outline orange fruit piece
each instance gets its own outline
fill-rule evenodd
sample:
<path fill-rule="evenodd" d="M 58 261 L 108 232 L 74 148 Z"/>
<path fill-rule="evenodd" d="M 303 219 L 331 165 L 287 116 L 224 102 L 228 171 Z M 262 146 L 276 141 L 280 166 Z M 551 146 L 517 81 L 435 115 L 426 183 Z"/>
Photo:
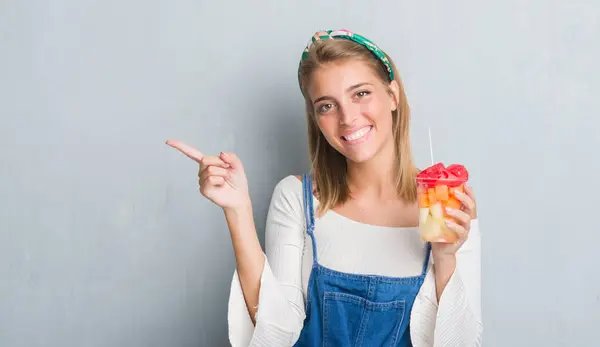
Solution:
<path fill-rule="evenodd" d="M 436 193 L 435 188 L 428 188 L 428 196 L 429 204 L 432 205 L 436 203 L 438 201 L 436 197 Z"/>
<path fill-rule="evenodd" d="M 436 196 L 438 200 L 444 201 L 448 200 L 449 196 L 449 192 L 448 187 L 447 185 L 436 185 L 435 188 Z"/>
<path fill-rule="evenodd" d="M 454 209 L 458 209 L 457 210 L 461 208 L 462 204 L 460 201 L 453 196 L 450 196 L 448 200 L 444 202 L 444 206 L 447 207 Z"/>
<path fill-rule="evenodd" d="M 418 195 L 418 199 L 419 207 L 422 208 L 429 207 L 429 198 L 427 192 L 423 192 Z"/>
<path fill-rule="evenodd" d="M 457 222 L 456 218 L 450 215 L 446 212 L 446 208 L 457 209 L 455 210 L 460 210 L 462 203 L 457 199 L 453 196 L 450 196 L 448 200 L 443 202 L 444 210 L 444 216 L 449 219 L 454 221 Z"/>

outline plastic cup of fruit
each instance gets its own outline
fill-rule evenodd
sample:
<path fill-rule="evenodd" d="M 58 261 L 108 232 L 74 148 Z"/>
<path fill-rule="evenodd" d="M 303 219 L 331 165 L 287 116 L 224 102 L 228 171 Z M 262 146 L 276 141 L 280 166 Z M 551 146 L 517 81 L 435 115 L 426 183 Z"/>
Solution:
<path fill-rule="evenodd" d="M 468 179 L 468 171 L 461 165 L 456 164 L 445 167 L 441 162 L 426 169 L 419 173 L 416 180 L 420 212 L 419 221 L 419 232 L 421 239 L 427 242 L 438 242 L 453 243 L 457 241 L 458 235 L 447 227 L 445 221 L 449 219 L 455 219 L 446 213 L 446 208 L 461 209 L 462 205 L 461 201 L 456 198 L 456 192 L 464 192 L 464 185 Z"/>

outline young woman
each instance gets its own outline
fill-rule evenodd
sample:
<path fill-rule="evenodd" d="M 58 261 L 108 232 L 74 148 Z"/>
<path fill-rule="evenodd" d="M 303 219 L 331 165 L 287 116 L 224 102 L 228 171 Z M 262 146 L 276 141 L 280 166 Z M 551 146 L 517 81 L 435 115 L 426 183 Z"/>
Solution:
<path fill-rule="evenodd" d="M 274 189 L 266 224 L 266 256 L 259 244 L 252 215 L 252 208 L 242 162 L 232 153 L 222 153 L 218 156 L 205 156 L 195 149 L 176 141 L 166 142 L 200 164 L 199 181 L 201 193 L 223 209 L 229 227 L 237 264 L 231 287 L 229 307 L 229 339 L 234 346 L 481 346 L 482 326 L 480 295 L 480 234 L 477 226 L 475 198 L 470 186 L 459 197 L 463 208 L 446 211 L 458 222 L 447 221 L 448 228 L 459 236 L 456 243 L 426 243 L 420 239 L 417 228 L 419 215 L 415 177 L 419 171 L 413 163 L 409 134 L 409 108 L 398 72 L 392 60 L 372 42 L 347 30 L 316 32 L 303 53 L 299 68 L 299 84 L 306 103 L 311 169 L 306 175 L 284 177 Z"/>

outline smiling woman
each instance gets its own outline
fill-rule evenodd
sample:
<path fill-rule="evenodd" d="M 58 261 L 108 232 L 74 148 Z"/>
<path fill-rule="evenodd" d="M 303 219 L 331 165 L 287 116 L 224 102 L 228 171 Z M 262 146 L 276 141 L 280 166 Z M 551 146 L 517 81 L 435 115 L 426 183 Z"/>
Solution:
<path fill-rule="evenodd" d="M 306 88 L 308 94 L 315 99 L 314 105 L 315 113 L 309 115 L 327 141 L 327 145 L 332 147 L 337 151 L 336 155 L 344 157 L 356 163 L 365 162 L 378 152 L 385 151 L 394 156 L 393 120 L 390 114 L 396 110 L 399 90 L 398 84 L 394 81 L 390 87 L 380 82 L 370 67 L 361 61 L 352 60 L 341 63 L 324 63 L 311 74 L 311 79 Z"/>
<path fill-rule="evenodd" d="M 464 194 L 456 195 L 461 205 L 447 211 L 448 225 L 460 229 L 461 237 L 452 243 L 426 242 L 419 237 L 416 177 L 419 171 L 413 163 L 409 133 L 409 109 L 398 71 L 390 58 L 368 39 L 346 30 L 316 32 L 303 53 L 298 73 L 301 90 L 305 99 L 311 171 L 303 175 L 284 177 L 275 188 L 269 209 L 266 227 L 266 252 L 262 250 L 256 234 L 247 182 L 242 163 L 233 153 L 223 153 L 217 157 L 205 156 L 196 150 L 176 141 L 167 142 L 199 163 L 199 180 L 201 193 L 224 209 L 238 266 L 232 281 L 229 306 L 229 338 L 233 346 L 480 346 L 482 333 L 480 294 L 480 239 L 473 191 L 467 186 Z"/>

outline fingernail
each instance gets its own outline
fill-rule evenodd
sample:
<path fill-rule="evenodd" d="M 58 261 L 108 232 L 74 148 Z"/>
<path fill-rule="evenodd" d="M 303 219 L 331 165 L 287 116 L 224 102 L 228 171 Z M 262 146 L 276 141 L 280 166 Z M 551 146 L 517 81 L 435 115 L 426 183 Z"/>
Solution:
<path fill-rule="evenodd" d="M 454 214 L 454 212 L 455 210 L 451 208 L 447 207 L 446 210 L 447 213 L 450 214 Z"/>

